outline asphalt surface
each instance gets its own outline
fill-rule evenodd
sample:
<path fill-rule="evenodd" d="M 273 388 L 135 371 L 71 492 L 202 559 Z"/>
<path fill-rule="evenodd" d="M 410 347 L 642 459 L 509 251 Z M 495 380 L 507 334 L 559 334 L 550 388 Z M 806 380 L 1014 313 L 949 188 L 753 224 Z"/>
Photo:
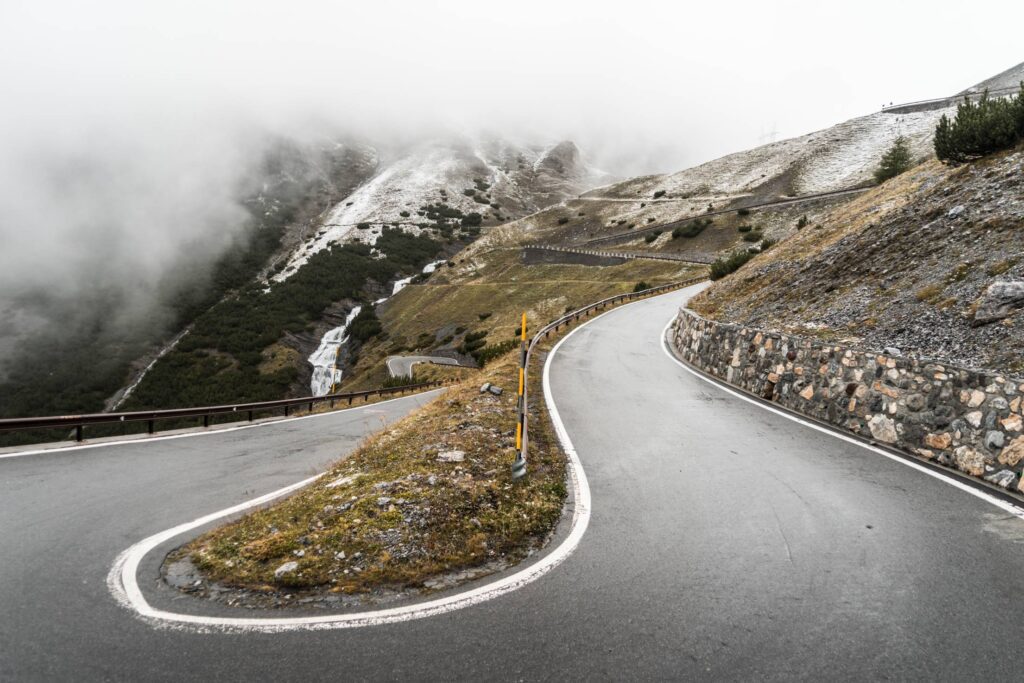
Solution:
<path fill-rule="evenodd" d="M 391 377 L 411 376 L 414 365 L 420 363 L 428 363 L 440 365 L 458 366 L 459 362 L 455 359 L 441 356 L 389 356 L 386 361 L 387 368 Z"/>
<path fill-rule="evenodd" d="M 594 680 L 599 679 L 1019 680 L 1024 611 L 1024 523 L 993 506 L 899 463 L 748 404 L 692 376 L 665 356 L 658 337 L 686 290 L 613 310 L 578 331 L 563 344 L 551 367 L 552 394 L 589 477 L 593 511 L 588 531 L 573 556 L 540 579 L 500 598 L 441 616 L 364 629 L 266 634 L 205 633 L 152 628 L 113 602 L 103 581 L 117 553 L 145 536 L 307 476 L 356 440 L 372 419 L 323 418 L 240 432 L 130 447 L 0 460 L 0 678 L 17 680 L 402 679 Z"/>

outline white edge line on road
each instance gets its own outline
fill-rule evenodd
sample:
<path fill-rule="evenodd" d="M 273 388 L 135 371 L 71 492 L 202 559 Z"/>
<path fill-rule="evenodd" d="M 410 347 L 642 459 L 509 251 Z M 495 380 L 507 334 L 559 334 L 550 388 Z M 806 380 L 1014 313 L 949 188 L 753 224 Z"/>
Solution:
<path fill-rule="evenodd" d="M 198 431 L 160 436 L 145 436 L 135 439 L 113 440 L 77 445 L 62 446 L 25 451 L 21 451 L 0 455 L 0 459 L 49 454 L 57 454 L 73 451 L 120 445 L 140 444 L 224 433 L 283 424 L 303 420 L 323 417 L 376 407 L 395 401 L 431 394 L 443 390 L 443 387 L 358 406 L 352 406 L 315 414 L 277 419 L 267 419 L 257 422 Z"/>
<path fill-rule="evenodd" d="M 670 341 L 668 334 L 678 314 L 674 314 L 662 331 L 661 345 L 664 352 L 671 360 L 689 373 L 720 390 L 763 409 L 812 429 L 878 454 L 930 476 L 993 505 L 1019 518 L 1024 520 L 1024 509 L 959 480 L 954 477 L 878 448 L 853 437 L 803 419 L 792 413 L 769 406 L 704 375 L 690 367 L 674 355 L 669 348 Z"/>
<path fill-rule="evenodd" d="M 568 460 L 569 475 L 575 494 L 570 532 L 559 545 L 533 564 L 515 573 L 474 589 L 414 605 L 347 614 L 284 618 L 255 618 L 215 617 L 169 612 L 153 608 L 146 600 L 137 582 L 138 568 L 143 558 L 159 545 L 179 535 L 224 517 L 242 512 L 277 499 L 317 480 L 321 474 L 226 509 L 215 512 L 148 537 L 119 554 L 107 576 L 107 586 L 117 602 L 154 626 L 204 631 L 253 632 L 268 633 L 349 628 L 398 623 L 447 613 L 496 598 L 535 581 L 567 559 L 580 543 L 589 523 L 591 512 L 591 495 L 586 475 L 556 407 L 550 389 L 550 365 L 562 344 L 585 326 L 619 307 L 596 316 L 571 331 L 557 343 L 547 357 L 543 372 L 544 397 L 557 435 Z"/>

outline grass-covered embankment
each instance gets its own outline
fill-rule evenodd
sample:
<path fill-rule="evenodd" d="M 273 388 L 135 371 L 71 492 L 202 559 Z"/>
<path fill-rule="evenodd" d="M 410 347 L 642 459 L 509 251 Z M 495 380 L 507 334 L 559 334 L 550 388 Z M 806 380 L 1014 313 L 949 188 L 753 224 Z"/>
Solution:
<path fill-rule="evenodd" d="M 388 376 L 384 362 L 389 355 L 414 354 L 427 355 L 468 350 L 478 344 L 480 350 L 498 349 L 516 338 L 522 313 L 527 312 L 529 332 L 572 310 L 609 296 L 631 292 L 641 280 L 654 286 L 692 277 L 703 269 L 666 261 L 634 260 L 615 266 L 593 266 L 562 264 L 523 264 L 519 248 L 513 247 L 485 248 L 476 244 L 453 258 L 450 266 L 441 267 L 426 282 L 409 285 L 387 302 L 378 313 L 384 332 L 361 347 L 357 363 L 341 382 L 342 391 L 380 386 Z"/>
<path fill-rule="evenodd" d="M 419 588 L 448 573 L 479 566 L 483 573 L 518 561 L 531 549 L 539 546 L 560 517 L 565 493 L 565 462 L 546 427 L 537 423 L 531 431 L 530 475 L 513 483 L 509 467 L 514 458 L 515 392 L 518 353 L 513 352 L 491 363 L 481 375 L 449 389 L 442 396 L 373 438 L 308 488 L 267 509 L 261 510 L 200 537 L 185 549 L 208 580 L 258 591 L 309 589 L 342 593 L 366 593 L 379 588 Z M 482 382 L 492 382 L 505 389 L 501 396 L 479 392 Z"/>
<path fill-rule="evenodd" d="M 131 410 L 274 400 L 284 397 L 298 376 L 298 364 L 306 362 L 296 352 L 288 362 L 268 363 L 268 349 L 282 350 L 281 341 L 290 334 L 309 333 L 331 304 L 347 299 L 364 303 L 377 295 L 367 290 L 371 282 L 380 286 L 405 274 L 416 273 L 443 248 L 441 243 L 423 235 L 415 236 L 396 229 L 385 229 L 374 247 L 385 256 L 380 257 L 366 244 L 348 244 L 331 247 L 313 255 L 302 269 L 286 280 L 268 288 L 254 280 L 234 296 L 221 301 L 194 320 L 192 331 L 148 372 L 124 407 Z"/>

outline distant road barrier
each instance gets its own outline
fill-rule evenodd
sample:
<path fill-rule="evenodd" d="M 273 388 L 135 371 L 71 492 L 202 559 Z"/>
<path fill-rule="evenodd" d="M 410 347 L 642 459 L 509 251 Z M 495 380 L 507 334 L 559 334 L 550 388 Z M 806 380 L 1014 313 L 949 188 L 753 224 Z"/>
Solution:
<path fill-rule="evenodd" d="M 532 244 L 523 247 L 524 251 L 530 249 L 573 254 L 589 255 L 603 257 L 619 258 L 631 260 L 638 259 L 643 259 L 667 261 L 705 265 L 709 265 L 713 259 L 703 255 L 691 255 L 687 256 L 681 255 L 650 252 L 631 252 L 607 251 L 581 248 L 552 246 L 536 244 Z"/>
<path fill-rule="evenodd" d="M 894 104 L 881 107 L 881 113 L 909 113 L 923 111 L 929 111 L 953 106 L 966 99 L 977 100 L 986 92 L 993 97 L 1002 97 L 1015 94 L 1020 91 L 1019 85 L 990 90 L 965 93 L 939 98 Z"/>
<path fill-rule="evenodd" d="M 248 403 L 147 411 L 98 413 L 91 414 L 0 419 L 0 432 L 7 432 L 50 429 L 74 429 L 75 441 L 82 441 L 84 437 L 84 428 L 89 425 L 115 424 L 134 422 L 146 422 L 148 434 L 156 433 L 156 421 L 177 419 L 202 418 L 203 427 L 209 427 L 211 417 L 217 415 L 242 414 L 251 422 L 254 418 L 254 413 L 282 410 L 286 418 L 295 407 L 306 406 L 311 412 L 316 404 L 329 403 L 332 409 L 336 403 L 346 402 L 351 406 L 356 399 L 368 400 L 375 396 L 381 397 L 447 385 L 446 379 L 409 385 L 321 396 Z"/>
<path fill-rule="evenodd" d="M 558 332 L 561 328 L 588 316 L 594 312 L 605 309 L 616 304 L 635 300 L 680 289 L 707 280 L 707 276 L 700 276 L 639 291 L 606 298 L 571 312 L 542 327 L 532 338 L 526 348 L 521 363 L 521 384 L 522 390 L 521 407 L 521 440 L 515 461 L 512 466 L 513 476 L 517 478 L 523 475 L 527 466 L 529 422 L 528 415 L 529 398 L 528 385 L 528 374 L 529 364 L 536 346 L 553 332 Z M 522 333 L 525 339 L 525 314 Z"/>

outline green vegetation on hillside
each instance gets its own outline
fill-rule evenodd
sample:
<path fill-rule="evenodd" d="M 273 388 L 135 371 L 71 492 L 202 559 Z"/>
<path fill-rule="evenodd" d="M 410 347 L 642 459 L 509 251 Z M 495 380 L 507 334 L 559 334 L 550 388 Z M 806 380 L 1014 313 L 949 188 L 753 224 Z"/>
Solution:
<path fill-rule="evenodd" d="M 711 264 L 710 271 L 710 280 L 718 280 L 728 275 L 737 270 L 753 258 L 755 254 L 745 250 L 737 251 L 726 257 L 719 258 Z"/>
<path fill-rule="evenodd" d="M 672 238 L 677 239 L 681 237 L 686 238 L 694 238 L 701 234 L 705 229 L 713 224 L 713 220 L 708 218 L 695 218 L 684 226 L 680 226 L 675 228 L 672 233 Z"/>
<path fill-rule="evenodd" d="M 155 365 L 135 391 L 127 408 L 136 409 L 271 400 L 283 397 L 297 377 L 298 369 L 290 364 L 271 370 L 261 369 L 262 352 L 287 334 L 308 331 L 332 303 L 348 299 L 363 301 L 369 298 L 365 290 L 368 280 L 382 284 L 419 269 L 440 251 L 441 244 L 425 236 L 412 236 L 397 229 L 384 229 L 375 247 L 387 256 L 382 259 L 374 258 L 368 245 L 352 244 L 331 247 L 312 256 L 307 264 L 288 279 L 265 291 L 257 282 L 241 290 L 236 296 L 218 303 L 196 319 L 191 333 L 185 336 L 176 348 Z M 353 321 L 352 337 L 365 341 L 381 330 L 372 307 L 366 306 L 363 313 Z"/>
<path fill-rule="evenodd" d="M 906 139 L 902 136 L 898 136 L 892 145 L 883 156 L 879 166 L 874 173 L 874 177 L 877 183 L 881 183 L 902 173 L 909 169 L 911 165 L 911 155 Z"/>
<path fill-rule="evenodd" d="M 47 329 L 24 345 L 8 368 L 7 380 L 0 384 L 0 414 L 4 417 L 101 412 L 107 399 L 124 386 L 131 362 L 146 352 L 165 330 L 182 328 L 230 292 L 250 282 L 278 248 L 286 227 L 302 217 L 305 207 L 315 202 L 321 187 L 287 182 L 264 196 L 243 201 L 250 214 L 249 225 L 235 244 L 211 265 L 199 259 L 186 265 L 190 270 L 177 272 L 174 284 L 169 283 L 159 304 L 163 311 L 151 311 L 145 318 L 133 320 L 130 325 L 110 313 L 127 305 L 120 293 L 100 290 L 78 300 L 66 314 L 59 335 Z M 287 160 L 272 155 L 267 161 L 267 174 L 279 173 Z M 31 435 L 0 435 L 0 443 L 19 443 L 34 440 Z M 83 309 L 102 312 L 82 322 Z M 205 359 L 205 367 L 216 365 L 216 359 Z M 334 178 L 342 187 L 344 181 Z"/>
<path fill-rule="evenodd" d="M 994 152 L 1012 147 L 1024 139 L 1024 82 L 1020 92 L 1013 97 L 990 99 L 987 90 L 976 103 L 966 99 L 958 107 L 956 116 L 951 122 L 947 116 L 942 116 L 935 131 L 934 146 L 937 157 L 942 161 L 950 163 L 962 163 Z"/>

